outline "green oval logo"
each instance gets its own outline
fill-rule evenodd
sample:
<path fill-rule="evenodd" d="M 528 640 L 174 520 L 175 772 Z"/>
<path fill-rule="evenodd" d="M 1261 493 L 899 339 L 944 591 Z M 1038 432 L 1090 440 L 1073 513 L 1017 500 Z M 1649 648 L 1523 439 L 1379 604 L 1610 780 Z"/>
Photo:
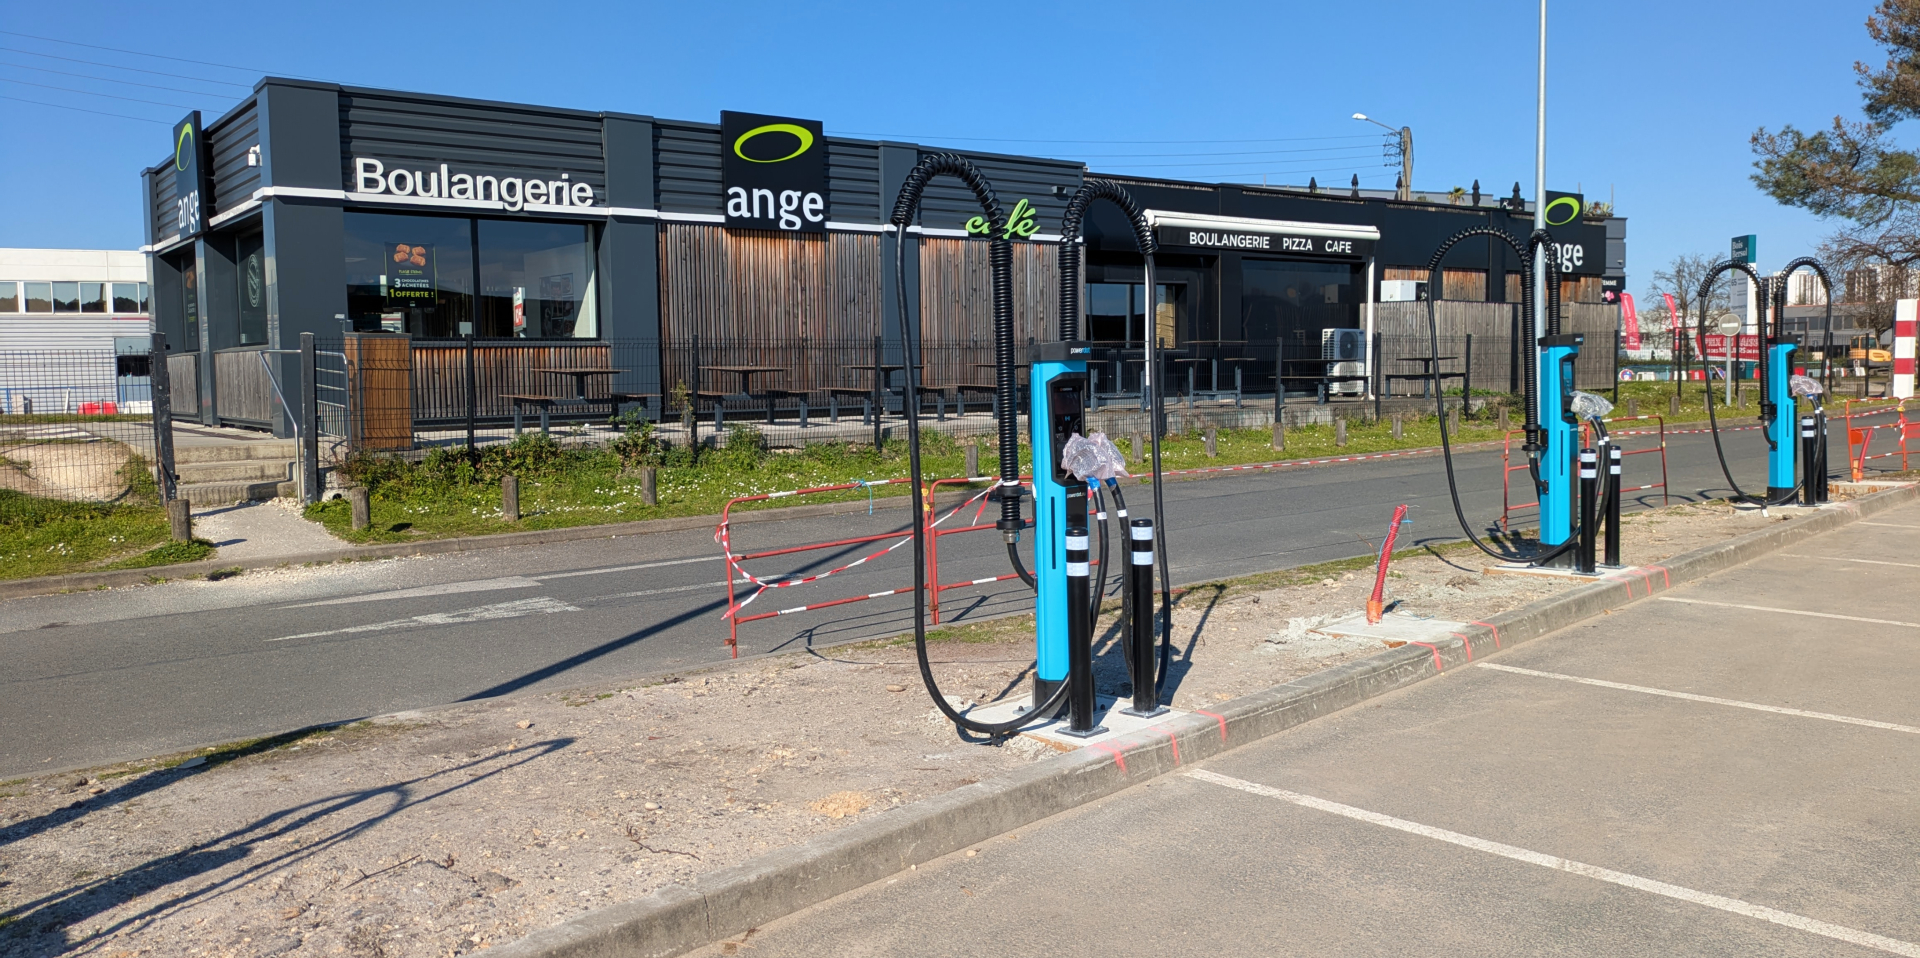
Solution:
<path fill-rule="evenodd" d="M 806 154 L 813 144 L 813 135 L 803 127 L 787 123 L 774 123 L 754 128 L 740 135 L 733 145 L 733 152 L 743 160 L 755 163 L 778 163 Z M 800 144 L 793 152 L 775 159 L 757 159 L 747 156 L 743 151 L 744 144 L 752 138 L 767 133 L 785 133 L 795 136 Z"/>
<path fill-rule="evenodd" d="M 193 126 L 189 123 L 183 126 L 178 140 L 176 144 L 176 169 L 182 171 L 187 169 L 184 163 L 185 146 L 192 141 L 193 133 Z"/>
<path fill-rule="evenodd" d="M 1565 225 L 1574 221 L 1581 212 L 1580 202 L 1572 197 L 1561 197 L 1549 203 L 1545 209 L 1544 218 L 1545 223 L 1550 226 L 1556 226 Z M 1571 211 L 1562 218 L 1556 219 L 1555 210 L 1564 205 Z"/>

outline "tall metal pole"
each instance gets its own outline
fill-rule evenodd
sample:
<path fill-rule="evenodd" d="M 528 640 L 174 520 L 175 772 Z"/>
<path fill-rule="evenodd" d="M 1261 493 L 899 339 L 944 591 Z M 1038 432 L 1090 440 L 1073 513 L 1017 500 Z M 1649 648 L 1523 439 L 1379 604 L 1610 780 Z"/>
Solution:
<path fill-rule="evenodd" d="M 1545 194 L 1546 190 L 1545 166 L 1546 156 L 1545 126 L 1546 122 L 1547 0 L 1540 0 L 1538 41 L 1535 192 L 1533 225 L 1535 230 L 1546 230 Z M 1536 254 L 1533 266 L 1536 279 L 1534 294 L 1534 314 L 1544 325 L 1546 317 L 1548 297 L 1545 280 L 1547 274 L 1545 257 L 1551 252 L 1543 246 Z M 1544 421 L 1549 397 L 1544 390 L 1536 388 L 1537 402 L 1543 407 L 1535 412 Z M 1538 350 L 1539 346 L 1535 343 L 1526 343 L 1523 348 Z M 1547 373 L 1543 362 L 1540 367 L 1542 377 Z"/>

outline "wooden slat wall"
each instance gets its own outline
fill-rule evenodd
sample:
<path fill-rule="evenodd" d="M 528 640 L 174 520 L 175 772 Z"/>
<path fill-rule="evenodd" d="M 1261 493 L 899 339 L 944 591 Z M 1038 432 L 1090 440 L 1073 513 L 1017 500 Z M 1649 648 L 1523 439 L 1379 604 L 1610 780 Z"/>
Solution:
<path fill-rule="evenodd" d="M 1443 355 L 1462 355 L 1465 335 L 1474 335 L 1474 388 L 1502 390 L 1508 387 L 1512 353 L 1511 344 L 1518 304 L 1441 301 L 1437 305 L 1435 317 Z M 1618 307 L 1603 304 L 1562 303 L 1562 323 L 1564 332 L 1586 334 L 1587 340 L 1576 362 L 1578 385 L 1588 390 L 1610 386 L 1614 368 L 1613 339 L 1618 320 Z M 1376 330 L 1383 339 L 1384 372 L 1395 374 L 1421 372 L 1421 364 L 1396 362 L 1393 357 L 1424 355 L 1430 350 L 1426 303 L 1382 303 L 1376 305 Z M 1459 369 L 1459 363 L 1448 363 L 1446 369 Z"/>
<path fill-rule="evenodd" d="M 231 421 L 255 425 L 265 424 L 271 421 L 276 400 L 268 374 L 258 349 L 238 349 L 215 352 L 214 357 L 216 409 L 222 421 Z"/>
<path fill-rule="evenodd" d="M 350 447 L 357 450 L 403 451 L 413 449 L 410 340 L 406 335 L 353 333 L 344 336 L 343 349 L 349 374 L 348 389 L 350 415 L 348 428 Z"/>
<path fill-rule="evenodd" d="M 480 339 L 474 348 L 476 417 L 498 419 L 512 416 L 512 403 L 500 397 L 504 394 L 571 396 L 576 384 L 572 377 L 533 372 L 541 368 L 582 367 L 610 368 L 612 347 L 603 343 L 570 344 L 545 342 L 531 343 Z M 463 342 L 416 341 L 411 347 L 411 387 L 413 415 L 416 421 L 435 422 L 463 421 L 466 414 L 466 348 Z M 598 376 L 587 379 L 587 395 L 591 398 L 607 397 L 610 377 Z"/>
<path fill-rule="evenodd" d="M 934 384 L 992 383 L 993 371 L 973 365 L 993 362 L 992 293 L 988 242 L 936 237 L 921 240 L 920 264 L 922 335 L 927 344 L 925 381 Z M 1025 345 L 1030 337 L 1038 341 L 1057 340 L 1058 247 L 1050 244 L 1014 243 L 1013 266 L 1014 327 L 1017 362 L 1024 361 Z"/>
<path fill-rule="evenodd" d="M 871 362 L 871 338 L 881 333 L 882 260 L 879 235 L 861 233 L 791 234 L 757 231 L 729 231 L 717 226 L 665 223 L 660 234 L 663 380 L 669 390 L 675 382 L 695 382 L 691 346 L 695 335 L 700 341 L 699 365 L 765 365 L 789 370 L 784 376 L 760 376 L 754 386 L 813 392 L 830 386 L 865 387 L 871 380 L 848 365 Z M 735 379 L 707 373 L 701 389 L 732 390 L 738 383 Z"/>
<path fill-rule="evenodd" d="M 199 357 L 197 353 L 174 353 L 167 356 L 170 391 L 170 410 L 173 417 L 188 420 L 198 420 L 200 415 L 199 400 L 199 380 L 198 375 Z"/>

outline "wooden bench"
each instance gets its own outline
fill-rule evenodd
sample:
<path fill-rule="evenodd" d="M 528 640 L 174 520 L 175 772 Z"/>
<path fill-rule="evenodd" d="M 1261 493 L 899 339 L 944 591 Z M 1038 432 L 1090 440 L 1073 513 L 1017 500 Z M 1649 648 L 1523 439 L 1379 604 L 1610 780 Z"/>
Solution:
<path fill-rule="evenodd" d="M 859 403 L 862 410 L 862 425 L 870 425 L 872 421 L 873 401 L 874 392 L 870 389 L 851 387 L 828 387 L 826 391 L 829 399 L 830 423 L 838 423 L 839 419 L 838 405 L 841 399 L 848 399 Z"/>
<path fill-rule="evenodd" d="M 661 422 L 661 416 L 649 414 L 648 408 L 653 401 L 661 398 L 660 394 L 654 393 L 624 392 L 615 391 L 610 394 L 609 399 L 614 407 L 616 416 L 621 407 L 628 403 L 635 403 L 639 405 L 643 421 Z M 660 413 L 664 415 L 664 408 Z"/>
<path fill-rule="evenodd" d="M 618 405 L 611 399 L 580 399 L 569 396 L 556 396 L 521 394 L 500 394 L 500 397 L 513 403 L 514 435 L 519 436 L 523 429 L 523 411 L 525 406 L 536 406 L 539 410 L 541 433 L 549 435 L 551 410 L 556 407 L 578 407 L 584 409 L 607 408 L 610 414 Z"/>
<path fill-rule="evenodd" d="M 725 403 L 730 400 L 765 401 L 766 421 L 770 426 L 775 423 L 776 405 L 780 400 L 798 399 L 799 423 L 801 428 L 808 428 L 810 411 L 806 393 L 780 389 L 768 389 L 749 394 L 702 390 L 696 394 L 697 400 L 709 403 L 714 412 L 714 428 L 718 431 L 724 430 L 725 416 Z"/>
<path fill-rule="evenodd" d="M 989 404 L 996 419 L 999 414 L 1000 393 L 997 383 L 963 383 L 950 386 L 953 391 L 958 415 L 962 416 L 966 414 L 967 397 L 971 394 L 987 393 Z"/>

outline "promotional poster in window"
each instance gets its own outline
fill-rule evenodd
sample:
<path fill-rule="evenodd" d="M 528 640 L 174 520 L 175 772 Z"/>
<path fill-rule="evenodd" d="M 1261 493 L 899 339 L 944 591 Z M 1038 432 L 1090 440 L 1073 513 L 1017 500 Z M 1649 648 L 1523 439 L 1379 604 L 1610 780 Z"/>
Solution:
<path fill-rule="evenodd" d="M 434 303 L 436 293 L 434 254 L 432 245 L 398 242 L 388 244 L 391 260 L 386 291 L 387 305 L 391 307 L 426 306 Z"/>

